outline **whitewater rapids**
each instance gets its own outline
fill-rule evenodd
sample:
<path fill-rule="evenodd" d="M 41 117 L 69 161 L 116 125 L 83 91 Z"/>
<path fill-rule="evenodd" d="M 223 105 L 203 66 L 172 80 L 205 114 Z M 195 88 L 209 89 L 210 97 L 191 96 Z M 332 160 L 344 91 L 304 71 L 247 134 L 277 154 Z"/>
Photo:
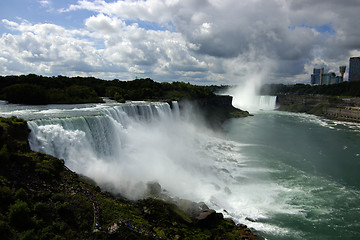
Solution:
<path fill-rule="evenodd" d="M 0 116 L 7 117 L 14 115 L 26 119 L 31 130 L 29 141 L 32 150 L 43 152 L 64 159 L 67 167 L 76 172 L 94 179 L 102 189 L 118 193 L 132 199 L 143 198 L 146 191 L 146 183 L 155 181 L 159 183 L 168 195 L 205 203 L 210 207 L 239 222 L 254 228 L 268 239 L 330 239 L 341 239 L 352 236 L 360 236 L 359 230 L 360 215 L 358 207 L 360 203 L 359 178 L 357 172 L 360 154 L 358 150 L 360 126 L 353 124 L 334 123 L 310 115 L 283 113 L 272 111 L 260 111 L 252 117 L 228 120 L 223 126 L 228 133 L 222 136 L 207 129 L 201 120 L 197 119 L 189 106 L 179 110 L 178 102 L 166 103 L 132 102 L 124 103 L 108 102 L 104 104 L 29 106 L 6 104 L 0 105 Z M 263 103 L 273 107 L 274 100 L 268 96 Z"/>

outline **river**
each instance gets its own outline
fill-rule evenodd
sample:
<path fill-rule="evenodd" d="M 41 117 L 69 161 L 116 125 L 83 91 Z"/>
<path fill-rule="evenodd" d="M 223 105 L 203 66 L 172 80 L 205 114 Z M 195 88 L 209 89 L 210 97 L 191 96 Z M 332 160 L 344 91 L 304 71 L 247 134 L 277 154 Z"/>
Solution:
<path fill-rule="evenodd" d="M 91 177 L 104 189 L 135 199 L 143 197 L 146 192 L 146 183 L 150 181 L 159 182 L 166 193 L 170 196 L 205 202 L 208 206 L 239 222 L 255 229 L 266 239 L 360 239 L 360 151 L 360 124 L 336 122 L 309 115 L 265 110 L 256 112 L 252 117 L 231 119 L 223 124 L 224 133 L 217 133 L 205 128 L 200 119 L 185 110 L 180 111 L 174 101 L 172 110 L 167 103 L 130 102 L 125 104 L 109 102 L 103 104 L 28 106 L 5 104 L 0 105 L 0 115 L 5 117 L 15 115 L 26 119 L 31 130 L 29 141 L 32 149 L 50 154 L 65 159 L 65 164 L 74 171 Z"/>
<path fill-rule="evenodd" d="M 360 124 L 336 122 L 305 114 L 271 111 L 269 112 L 258 112 L 253 118 L 232 119 L 224 124 L 229 139 L 237 142 L 249 144 L 246 148 L 242 148 L 242 153 L 250 162 L 255 169 L 263 169 L 258 175 L 260 180 L 255 180 L 255 187 L 254 192 L 260 191 L 261 197 L 254 197 L 250 199 L 259 205 L 254 210 L 255 223 L 249 224 L 256 229 L 266 231 L 262 234 L 269 239 L 360 239 Z"/>

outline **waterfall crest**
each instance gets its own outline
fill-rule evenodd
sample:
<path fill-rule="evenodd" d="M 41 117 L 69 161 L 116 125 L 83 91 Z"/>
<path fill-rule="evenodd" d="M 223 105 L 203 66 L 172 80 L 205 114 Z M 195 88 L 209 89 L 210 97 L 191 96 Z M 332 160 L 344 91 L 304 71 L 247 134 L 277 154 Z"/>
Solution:
<path fill-rule="evenodd" d="M 276 96 L 262 95 L 261 96 L 257 95 L 244 97 L 234 95 L 233 100 L 233 105 L 238 108 L 254 113 L 254 112 L 263 111 L 268 111 L 275 110 L 276 108 Z"/>
<path fill-rule="evenodd" d="M 172 102 L 171 106 L 167 103 L 157 103 L 137 102 L 135 103 L 117 104 L 95 109 L 89 108 L 90 113 L 79 116 L 74 113 L 72 117 L 53 117 L 28 121 L 28 125 L 31 130 L 29 141 L 32 150 L 46 153 L 65 160 L 66 166 L 77 173 L 85 175 L 93 179 L 102 187 L 114 192 L 122 194 L 131 199 L 141 198 L 146 190 L 146 181 L 157 181 L 170 192 L 180 195 L 191 193 L 189 186 L 193 186 L 197 179 L 196 174 L 209 168 L 207 156 L 199 153 L 196 146 L 203 142 L 193 135 L 200 129 L 194 125 L 182 120 L 177 102 Z M 84 111 L 84 109 L 74 109 L 70 111 Z"/>
<path fill-rule="evenodd" d="M 100 112 L 94 112 L 94 115 L 59 118 L 51 118 L 28 121 L 28 125 L 31 131 L 29 141 L 31 149 L 53 155 L 56 157 L 65 159 L 68 166 L 75 171 L 83 172 L 82 166 L 85 163 L 77 160 L 87 160 L 83 157 L 77 155 L 87 153 L 89 158 L 107 158 L 121 154 L 120 150 L 122 146 L 126 141 L 126 135 L 130 128 L 134 128 L 141 124 L 150 126 L 152 121 L 175 117 L 167 103 L 140 103 L 130 103 L 104 108 Z"/>
<path fill-rule="evenodd" d="M 258 106 L 259 110 L 274 110 L 276 107 L 276 96 L 272 96 L 265 95 L 261 96 L 256 96 L 255 98 L 254 105 Z"/>

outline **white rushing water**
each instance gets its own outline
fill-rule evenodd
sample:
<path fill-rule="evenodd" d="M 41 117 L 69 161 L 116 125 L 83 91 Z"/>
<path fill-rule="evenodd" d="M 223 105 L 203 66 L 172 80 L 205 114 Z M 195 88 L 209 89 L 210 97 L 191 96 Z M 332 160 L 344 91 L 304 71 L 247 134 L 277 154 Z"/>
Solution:
<path fill-rule="evenodd" d="M 225 93 L 233 97 L 232 105 L 237 108 L 248 111 L 251 113 L 256 113 L 260 111 L 268 111 L 275 110 L 277 106 L 276 105 L 276 96 L 264 95 L 259 95 L 259 90 L 261 79 L 261 77 L 255 75 L 250 77 L 251 81 L 250 80 L 246 82 L 242 85 L 228 89 Z"/>
<path fill-rule="evenodd" d="M 249 111 L 251 113 L 255 113 L 259 111 L 264 111 L 275 110 L 277 106 L 276 105 L 276 96 L 262 95 L 255 95 L 253 96 L 246 96 L 246 98 L 240 97 L 233 97 L 233 104 L 235 107 Z"/>
<path fill-rule="evenodd" d="M 105 104 L 26 106 L 6 104 L 0 106 L 0 116 L 14 115 L 27 119 L 31 132 L 29 140 L 32 149 L 50 154 L 65 159 L 65 165 L 75 172 L 91 177 L 104 189 L 119 193 L 131 199 L 142 198 L 146 190 L 146 183 L 150 181 L 158 181 L 167 194 L 199 202 L 204 202 L 210 207 L 233 219 L 256 229 L 269 239 L 328 239 L 342 229 L 341 219 L 349 219 L 353 226 L 344 228 L 342 235 L 332 238 L 339 239 L 343 236 L 360 236 L 353 233 L 358 225 L 359 217 L 345 214 L 358 214 L 357 206 L 360 193 L 351 184 L 358 182 L 354 172 L 358 165 L 351 165 L 343 170 L 339 167 L 348 164 L 356 164 L 360 155 L 356 148 L 358 141 L 359 125 L 335 123 L 306 115 L 280 113 L 261 111 L 253 117 L 230 120 L 224 126 L 229 133 L 225 136 L 220 136 L 205 128 L 201 122 L 184 109 L 180 112 L 177 102 L 172 102 L 172 108 L 166 103 L 130 102 L 124 104 L 109 102 Z M 340 171 L 346 172 L 350 186 L 336 180 Z M 261 105 L 275 106 L 274 98 L 268 97 Z M 337 149 L 336 141 L 331 138 L 340 139 L 343 146 Z M 348 208 L 339 205 L 341 197 Z M 336 161 L 340 156 L 342 160 L 341 165 Z M 331 153 L 326 149 L 330 145 Z M 332 168 L 330 163 L 337 167 Z"/>
<path fill-rule="evenodd" d="M 67 166 L 74 171 L 93 178 L 102 187 L 134 199 L 142 197 L 146 189 L 146 183 L 150 181 L 158 181 L 171 195 L 217 204 L 219 208 L 227 204 L 221 200 L 230 190 L 230 172 L 227 168 L 235 169 L 238 164 L 242 164 L 239 152 L 240 145 L 216 138 L 206 129 L 195 123 L 196 119 L 189 120 L 190 116 L 180 116 L 177 102 L 172 103 L 173 109 L 166 103 L 137 103 L 98 105 L 92 108 L 76 106 L 67 110 L 53 109 L 35 111 L 31 118 L 39 117 L 28 122 L 31 132 L 29 141 L 32 149 L 50 154 L 64 159 Z M 54 116 L 49 116 L 50 111 Z M 21 115 L 21 111 L 16 112 Z M 40 117 L 43 113 L 44 118 Z"/>
<path fill-rule="evenodd" d="M 217 137 L 200 122 L 185 111 L 180 114 L 177 102 L 172 103 L 172 110 L 168 103 L 152 103 L 138 102 L 124 104 L 114 103 L 91 105 L 67 105 L 31 106 L 8 105 L 0 110 L 2 116 L 16 115 L 28 119 L 28 125 L 31 130 L 29 141 L 32 150 L 43 152 L 65 159 L 65 165 L 75 172 L 91 177 L 103 188 L 124 195 L 129 198 L 134 199 L 141 198 L 146 190 L 146 183 L 150 181 L 157 181 L 171 195 L 199 202 L 203 201 L 213 208 L 239 221 L 244 222 L 246 217 L 253 219 L 266 215 L 263 207 L 287 211 L 285 207 L 273 204 L 279 188 L 276 184 L 267 181 L 266 175 L 269 170 L 261 167 L 255 167 L 250 159 L 246 158 L 241 152 L 247 145 Z"/>

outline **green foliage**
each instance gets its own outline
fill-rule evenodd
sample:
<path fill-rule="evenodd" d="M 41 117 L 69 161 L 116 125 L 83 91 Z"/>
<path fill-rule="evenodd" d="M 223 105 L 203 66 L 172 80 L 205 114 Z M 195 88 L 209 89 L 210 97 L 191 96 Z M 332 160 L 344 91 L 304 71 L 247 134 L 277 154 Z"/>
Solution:
<path fill-rule="evenodd" d="M 24 84 L 15 84 L 7 87 L 2 90 L 2 95 L 4 99 L 12 103 L 33 104 L 46 104 L 47 102 L 47 96 L 46 91 L 43 87 L 38 85 L 32 84 L 22 83 Z"/>
<path fill-rule="evenodd" d="M 108 82 L 110 86 L 106 88 L 105 96 L 123 103 L 124 100 L 171 100 L 192 99 L 209 97 L 214 95 L 211 89 L 207 87 L 202 86 L 198 86 L 192 85 L 188 83 L 179 82 L 167 83 L 158 83 L 148 78 L 144 79 L 138 79 L 131 81 L 121 82 L 116 80 Z"/>
<path fill-rule="evenodd" d="M 10 224 L 19 230 L 25 230 L 31 228 L 31 226 L 30 209 L 27 203 L 23 201 L 19 200 L 18 199 L 15 203 L 9 206 L 9 216 L 8 214 Z"/>
<path fill-rule="evenodd" d="M 5 239 L 10 240 L 15 239 L 13 231 L 7 222 L 0 220 L 0 239 L 4 239 L 5 240 Z"/>
<path fill-rule="evenodd" d="M 72 225 L 76 224 L 75 219 L 74 213 L 70 203 L 69 202 L 66 202 L 62 203 L 57 203 L 55 207 L 57 212 L 62 219 L 68 224 Z"/>
<path fill-rule="evenodd" d="M 0 186 L 0 209 L 3 213 L 4 212 L 8 209 L 8 207 L 13 200 L 13 194 L 11 190 L 8 186 Z"/>
<path fill-rule="evenodd" d="M 45 221 L 51 221 L 52 211 L 52 205 L 47 202 L 36 202 L 34 205 L 34 212 L 37 218 L 41 219 Z"/>
<path fill-rule="evenodd" d="M 212 97 L 216 95 L 213 92 L 209 87 L 192 85 L 190 83 L 178 82 L 174 82 L 170 85 L 171 87 L 169 93 L 168 91 L 168 96 L 174 100 L 180 100 L 185 98 L 188 99 L 194 99 Z"/>
<path fill-rule="evenodd" d="M 43 156 L 36 164 L 35 171 L 38 175 L 41 178 L 47 181 L 58 178 L 60 174 L 63 170 L 63 166 L 64 164 L 63 160 L 60 160 L 48 155 L 43 155 Z"/>
<path fill-rule="evenodd" d="M 63 89 L 56 88 L 52 88 L 48 90 L 47 91 L 47 92 L 49 103 L 67 103 L 68 97 L 65 93 L 65 90 Z"/>
<path fill-rule="evenodd" d="M 23 150 L 27 150 L 29 149 L 28 145 L 27 138 L 29 131 L 26 122 L 15 117 L 9 118 L 0 118 L 0 148 L 1 146 L 0 155 L 0 161 L 4 161 L 9 160 L 10 155 L 11 152 Z M 4 170 L 0 167 L 0 172 Z"/>
<path fill-rule="evenodd" d="M 92 89 L 86 86 L 73 85 L 65 89 L 65 93 L 67 98 L 67 102 L 70 103 L 77 103 L 96 102 L 100 102 L 100 100 L 96 92 Z"/>
<path fill-rule="evenodd" d="M 4 163 L 8 162 L 10 158 L 10 154 L 7 147 L 7 144 L 5 144 L 1 147 L 0 152 L 0 163 Z"/>
<path fill-rule="evenodd" d="M 15 198 L 16 200 L 20 200 L 25 202 L 29 202 L 29 196 L 27 192 L 22 188 L 18 189 L 15 193 Z"/>
<path fill-rule="evenodd" d="M 107 87 L 105 91 L 105 96 L 109 97 L 111 99 L 115 100 L 119 102 L 125 102 L 125 99 L 126 91 L 121 88 L 113 86 L 109 86 L 111 87 Z"/>
<path fill-rule="evenodd" d="M 328 106 L 329 105 L 323 104 L 321 104 L 312 108 L 308 111 L 309 114 L 320 115 L 322 115 L 324 113 L 323 110 L 324 108 Z"/>
<path fill-rule="evenodd" d="M 79 103 L 98 102 L 102 102 L 94 88 L 85 85 L 85 79 L 83 82 L 79 80 L 74 82 L 80 82 L 80 85 L 75 84 L 67 78 L 59 77 L 56 79 L 43 77 L 30 74 L 26 76 L 18 76 L 0 77 L 0 81 L 4 81 L 0 84 L 1 88 L 1 98 L 11 103 L 28 104 L 38 104 L 61 103 Z"/>
<path fill-rule="evenodd" d="M 53 194 L 52 195 L 52 200 L 54 203 L 58 202 L 62 203 L 66 201 L 65 194 L 63 193 L 55 193 Z"/>
<path fill-rule="evenodd" d="M 301 95 L 316 94 L 334 96 L 360 97 L 360 82 L 344 82 L 339 84 L 325 85 L 317 85 L 313 86 L 306 84 L 287 85 L 281 84 L 268 84 L 263 86 L 261 90 L 261 94 L 275 95 L 284 94 L 296 94 Z"/>
<path fill-rule="evenodd" d="M 38 240 L 38 237 L 37 237 L 34 229 L 32 229 L 24 231 L 19 234 L 19 239 L 22 240 Z M 50 239 L 52 238 L 48 238 L 46 239 Z"/>
<path fill-rule="evenodd" d="M 0 77 L 0 87 L 1 93 L 0 97 L 12 103 L 33 104 L 45 104 L 56 103 L 60 104 L 71 103 L 84 103 L 103 102 L 99 96 L 103 96 L 121 102 L 125 102 L 125 100 L 174 100 L 203 98 L 213 96 L 213 87 L 197 86 L 182 82 L 164 83 L 158 83 L 149 78 L 141 79 L 136 79 L 132 81 L 120 81 L 116 79 L 111 81 L 107 81 L 94 78 L 82 78 L 80 77 L 70 78 L 62 76 L 52 77 L 51 78 L 30 74 L 28 75 Z"/>

